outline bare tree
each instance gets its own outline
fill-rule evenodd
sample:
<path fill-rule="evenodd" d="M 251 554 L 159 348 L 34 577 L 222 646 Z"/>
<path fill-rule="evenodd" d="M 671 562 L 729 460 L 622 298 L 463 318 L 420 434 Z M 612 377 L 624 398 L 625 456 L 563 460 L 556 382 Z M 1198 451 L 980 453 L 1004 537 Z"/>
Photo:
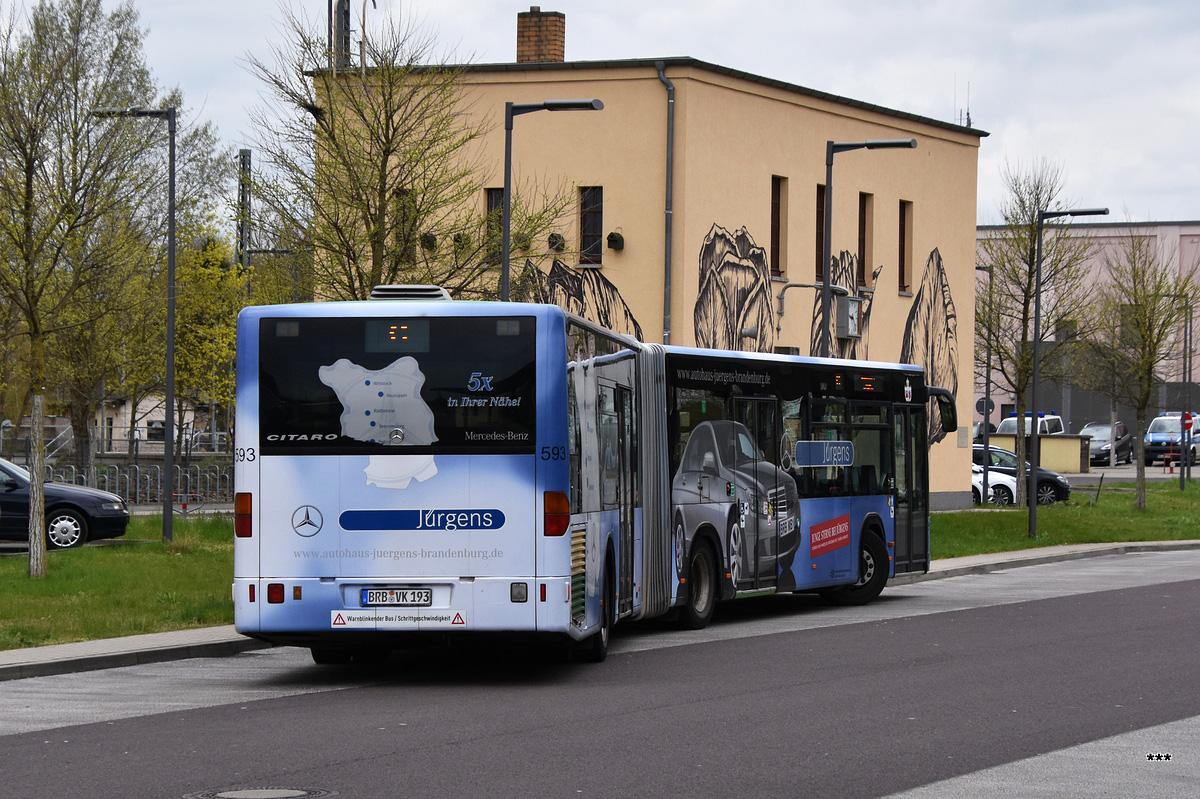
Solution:
<path fill-rule="evenodd" d="M 1180 353 L 1183 344 L 1182 325 L 1196 290 L 1196 265 L 1174 267 L 1174 253 L 1158 243 L 1155 236 L 1136 230 L 1132 235 L 1122 239 L 1118 247 L 1107 252 L 1104 261 L 1107 279 L 1100 291 L 1099 323 L 1083 353 L 1084 368 L 1079 371 L 1090 381 L 1088 387 L 1132 408 L 1135 412 L 1136 507 L 1143 510 L 1146 506 L 1144 442 L 1148 410 L 1152 404 L 1155 390 L 1162 383 L 1164 366 Z"/>
<path fill-rule="evenodd" d="M 1002 174 L 1008 194 L 1000 209 L 1005 221 L 1003 228 L 982 239 L 982 265 L 992 269 L 993 290 L 990 299 L 985 292 L 976 297 L 976 338 L 991 344 L 992 365 L 1002 383 L 1015 394 L 1018 420 L 1025 418 L 1027 393 L 1032 386 L 1037 233 L 1039 210 L 1062 210 L 1065 178 L 1062 168 L 1044 160 L 1027 167 L 1005 165 Z M 1094 316 L 1089 312 L 1088 263 L 1095 247 L 1089 238 L 1071 235 L 1065 226 L 1045 226 L 1041 270 L 1041 322 L 1039 332 L 1043 378 L 1051 379 L 1060 373 L 1063 360 L 1056 351 L 1060 343 L 1053 338 L 1056 326 L 1067 321 L 1086 334 L 1085 323 Z M 1018 504 L 1026 504 L 1027 482 L 1023 471 L 1026 457 L 1024 435 L 1016 435 Z"/>
<path fill-rule="evenodd" d="M 473 113 L 462 80 L 462 67 L 438 61 L 433 40 L 412 24 L 387 17 L 379 31 L 365 38 L 366 66 L 335 70 L 324 29 L 297 12 L 284 8 L 286 42 L 273 51 L 273 64 L 248 56 L 249 70 L 265 85 L 272 104 L 254 111 L 257 149 L 265 155 L 264 176 L 254 181 L 254 194 L 269 208 L 265 217 L 281 226 L 272 238 L 286 239 L 292 231 L 302 231 L 318 296 L 340 299 L 365 299 L 375 285 L 390 283 L 437 283 L 456 296 L 489 296 L 495 293 L 499 232 L 498 212 L 484 204 L 477 143 L 485 126 Z M 513 204 L 513 241 L 530 243 L 570 205 L 568 192 L 534 189 Z"/>

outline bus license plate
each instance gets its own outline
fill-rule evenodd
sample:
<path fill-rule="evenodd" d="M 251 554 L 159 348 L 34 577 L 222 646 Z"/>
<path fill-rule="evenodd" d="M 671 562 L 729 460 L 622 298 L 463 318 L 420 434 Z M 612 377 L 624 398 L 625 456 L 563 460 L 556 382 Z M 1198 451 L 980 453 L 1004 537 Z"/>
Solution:
<path fill-rule="evenodd" d="M 361 589 L 361 603 L 362 607 L 377 606 L 391 606 L 428 607 L 432 605 L 432 588 L 390 588 L 388 589 Z"/>

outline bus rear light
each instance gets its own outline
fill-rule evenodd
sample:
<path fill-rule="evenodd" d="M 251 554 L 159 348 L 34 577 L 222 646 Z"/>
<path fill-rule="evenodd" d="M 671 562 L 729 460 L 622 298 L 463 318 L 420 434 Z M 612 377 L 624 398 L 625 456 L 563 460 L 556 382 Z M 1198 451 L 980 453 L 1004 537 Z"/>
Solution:
<path fill-rule="evenodd" d="M 544 536 L 562 536 L 568 531 L 570 520 L 570 503 L 566 492 L 548 491 L 544 493 Z"/>
<path fill-rule="evenodd" d="M 249 584 L 249 602 L 252 603 L 256 602 L 255 589 L 256 588 L 254 584 Z"/>
<path fill-rule="evenodd" d="M 246 492 L 236 493 L 234 500 L 234 525 L 235 537 L 242 538 L 252 537 L 252 522 L 253 494 Z"/>
<path fill-rule="evenodd" d="M 528 597 L 528 587 L 527 583 L 521 582 L 515 582 L 510 584 L 510 601 L 514 603 L 523 603 L 527 601 Z"/>
<path fill-rule="evenodd" d="M 267 602 L 273 604 L 280 604 L 284 602 L 284 585 L 280 583 L 272 583 L 267 585 Z"/>
<path fill-rule="evenodd" d="M 302 599 L 302 588 L 299 584 L 293 587 L 292 594 L 292 599 L 298 601 Z"/>
<path fill-rule="evenodd" d="M 540 586 L 540 601 L 545 603 L 547 596 L 547 591 L 546 584 L 542 583 Z"/>

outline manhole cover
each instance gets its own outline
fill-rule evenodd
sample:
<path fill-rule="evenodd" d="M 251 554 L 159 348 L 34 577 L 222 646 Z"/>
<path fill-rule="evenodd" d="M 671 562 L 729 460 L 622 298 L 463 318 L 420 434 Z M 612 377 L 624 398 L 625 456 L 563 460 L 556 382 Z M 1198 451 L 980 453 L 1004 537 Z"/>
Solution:
<path fill-rule="evenodd" d="M 336 791 L 328 791 L 320 789 L 262 788 L 206 791 L 185 795 L 184 799 L 317 799 L 321 797 L 330 797 L 338 795 Z"/>

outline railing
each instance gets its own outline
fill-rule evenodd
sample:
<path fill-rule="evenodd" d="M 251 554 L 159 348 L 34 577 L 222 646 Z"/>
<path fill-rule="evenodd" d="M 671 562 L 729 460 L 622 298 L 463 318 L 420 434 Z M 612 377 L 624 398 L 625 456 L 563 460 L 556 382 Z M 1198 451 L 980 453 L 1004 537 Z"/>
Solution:
<path fill-rule="evenodd" d="M 83 474 L 73 465 L 66 464 L 58 466 L 46 466 L 46 480 L 88 486 L 115 493 L 131 504 L 149 504 L 162 502 L 164 495 L 163 467 L 158 465 L 99 465 L 91 469 L 89 474 Z M 175 465 L 175 500 L 180 508 L 220 503 L 231 503 L 233 499 L 232 465 L 212 464 Z"/>

